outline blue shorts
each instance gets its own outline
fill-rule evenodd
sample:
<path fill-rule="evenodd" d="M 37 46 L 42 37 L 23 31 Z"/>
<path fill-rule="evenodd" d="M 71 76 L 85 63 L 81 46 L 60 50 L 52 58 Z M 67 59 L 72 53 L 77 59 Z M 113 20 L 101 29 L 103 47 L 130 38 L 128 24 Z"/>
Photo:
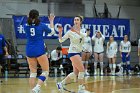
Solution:
<path fill-rule="evenodd" d="M 69 58 L 76 55 L 80 55 L 81 57 L 81 53 L 68 53 L 68 58 Z"/>
<path fill-rule="evenodd" d="M 122 52 L 122 62 L 126 62 L 130 61 L 130 54 L 127 58 L 126 55 L 129 53 Z"/>
<path fill-rule="evenodd" d="M 40 56 L 45 54 L 45 50 L 44 46 L 41 46 L 38 45 L 34 46 L 26 46 L 26 56 L 32 58 L 36 58 Z"/>

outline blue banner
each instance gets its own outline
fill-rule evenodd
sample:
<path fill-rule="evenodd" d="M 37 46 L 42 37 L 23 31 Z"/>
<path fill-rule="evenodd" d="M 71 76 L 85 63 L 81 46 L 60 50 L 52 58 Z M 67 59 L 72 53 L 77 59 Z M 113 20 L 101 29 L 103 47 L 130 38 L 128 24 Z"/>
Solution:
<path fill-rule="evenodd" d="M 90 28 L 91 32 L 90 36 L 92 37 L 95 32 L 97 31 L 101 31 L 108 41 L 110 35 L 114 35 L 116 41 L 117 40 L 122 40 L 124 35 L 128 35 L 129 37 L 130 33 L 130 23 L 128 19 L 105 19 L 89 18 L 84 18 L 83 25 L 82 23 L 82 28 Z M 73 18 L 69 17 L 56 17 L 54 21 L 55 26 L 55 30 L 56 34 L 51 36 L 51 35 L 45 33 L 45 31 L 43 35 L 45 39 L 57 39 L 58 37 L 57 25 L 59 24 L 63 24 L 62 25 L 64 29 L 63 34 L 67 32 L 70 28 L 72 25 L 73 27 Z M 26 22 L 27 21 L 27 17 L 25 16 L 13 16 L 14 25 L 16 36 L 16 38 L 23 39 L 27 38 L 26 37 L 26 36 L 23 26 Z M 44 17 L 40 17 L 40 20 L 45 23 L 49 26 L 49 21 L 47 17 L 43 16 Z"/>

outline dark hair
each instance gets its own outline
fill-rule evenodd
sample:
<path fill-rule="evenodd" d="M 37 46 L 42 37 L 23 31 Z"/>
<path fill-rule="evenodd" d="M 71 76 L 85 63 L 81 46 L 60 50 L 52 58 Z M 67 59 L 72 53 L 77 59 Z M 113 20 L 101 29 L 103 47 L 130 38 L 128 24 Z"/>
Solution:
<path fill-rule="evenodd" d="M 55 49 L 57 50 L 61 50 L 63 49 L 59 46 Z"/>
<path fill-rule="evenodd" d="M 76 16 L 74 17 L 79 17 L 81 22 L 83 22 L 83 16 Z"/>
<path fill-rule="evenodd" d="M 35 25 L 35 26 L 39 25 L 40 21 L 38 17 L 39 16 L 39 12 L 36 10 L 34 9 L 29 12 L 29 16 L 27 20 L 28 25 L 36 24 Z"/>

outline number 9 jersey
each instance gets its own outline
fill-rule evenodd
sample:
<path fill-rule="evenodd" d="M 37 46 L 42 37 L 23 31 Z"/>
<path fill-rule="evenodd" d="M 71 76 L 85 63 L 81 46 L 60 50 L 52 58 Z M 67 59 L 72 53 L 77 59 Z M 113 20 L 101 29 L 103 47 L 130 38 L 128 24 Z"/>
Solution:
<path fill-rule="evenodd" d="M 30 25 L 26 24 L 24 25 L 24 29 L 26 33 L 27 40 L 26 47 L 26 53 L 27 57 L 38 57 L 44 54 L 45 54 L 45 50 L 43 36 L 44 31 L 46 31 L 47 34 L 54 31 L 54 28 L 53 30 L 48 28 L 48 26 L 43 23 L 38 24 L 40 25 L 35 26 L 34 24 Z"/>

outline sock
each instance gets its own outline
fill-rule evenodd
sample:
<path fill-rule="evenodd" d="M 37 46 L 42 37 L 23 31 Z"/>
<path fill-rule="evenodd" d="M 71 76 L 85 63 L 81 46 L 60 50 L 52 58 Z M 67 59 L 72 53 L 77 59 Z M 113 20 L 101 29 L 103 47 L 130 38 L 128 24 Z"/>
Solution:
<path fill-rule="evenodd" d="M 102 72 L 103 70 L 103 62 L 100 62 L 100 68 Z"/>

